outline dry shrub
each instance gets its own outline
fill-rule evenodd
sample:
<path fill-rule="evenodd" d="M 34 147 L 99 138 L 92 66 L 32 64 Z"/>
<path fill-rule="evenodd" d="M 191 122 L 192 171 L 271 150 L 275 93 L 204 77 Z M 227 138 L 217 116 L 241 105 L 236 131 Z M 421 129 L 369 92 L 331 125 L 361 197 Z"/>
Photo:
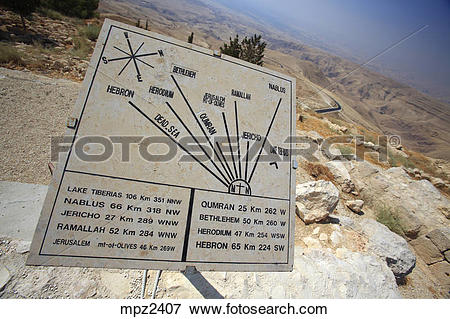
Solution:
<path fill-rule="evenodd" d="M 75 37 L 74 40 L 74 46 L 72 49 L 72 54 L 79 57 L 84 59 L 87 58 L 91 50 L 91 47 L 89 43 L 86 38 L 80 37 Z"/>
<path fill-rule="evenodd" d="M 315 131 L 324 137 L 336 136 L 337 134 L 329 127 L 327 123 L 322 120 L 321 121 L 321 117 L 313 113 L 309 112 L 302 112 L 303 120 L 302 122 L 298 121 L 297 123 L 297 127 L 299 130 L 308 131 Z"/>
<path fill-rule="evenodd" d="M 9 44 L 4 43 L 0 43 L 0 64 L 8 63 L 12 63 L 18 65 L 23 65 L 22 55 L 18 52 L 16 48 Z"/>
<path fill-rule="evenodd" d="M 334 179 L 333 175 L 329 169 L 325 166 L 319 163 L 305 162 L 302 166 L 310 176 L 312 176 L 315 180 L 319 180 L 334 181 Z"/>
<path fill-rule="evenodd" d="M 404 228 L 401 223 L 399 216 L 399 212 L 392 208 L 384 204 L 381 204 L 376 207 L 375 206 L 376 215 L 376 219 L 379 223 L 383 224 L 388 227 L 391 231 L 401 236 L 404 236 Z"/>
<path fill-rule="evenodd" d="M 98 37 L 101 30 L 101 26 L 96 24 L 90 24 L 79 28 L 79 31 L 80 35 L 85 37 L 92 41 L 96 41 Z"/>

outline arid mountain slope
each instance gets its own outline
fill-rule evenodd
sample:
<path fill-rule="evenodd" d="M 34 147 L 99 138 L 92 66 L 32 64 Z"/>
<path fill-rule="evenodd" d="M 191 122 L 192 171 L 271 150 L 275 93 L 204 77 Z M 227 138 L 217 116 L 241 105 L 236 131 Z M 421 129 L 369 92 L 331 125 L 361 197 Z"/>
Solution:
<path fill-rule="evenodd" d="M 152 30 L 185 40 L 192 30 L 195 34 L 194 43 L 206 47 L 216 49 L 231 36 L 237 33 L 241 35 L 250 35 L 254 33 L 261 33 L 268 46 L 265 62 L 265 66 L 299 78 L 297 85 L 297 96 L 299 101 L 313 108 L 322 106 L 317 91 L 316 85 L 332 93 L 345 107 L 342 116 L 345 120 L 358 123 L 381 133 L 399 135 L 404 145 L 433 157 L 450 159 L 450 150 L 448 142 L 450 138 L 450 106 L 407 86 L 341 58 L 329 54 L 321 50 L 304 45 L 286 33 L 267 25 L 255 18 L 231 10 L 209 0 L 178 0 L 174 1 L 152 0 L 101 0 L 99 11 L 128 18 L 132 21 L 148 19 Z"/>

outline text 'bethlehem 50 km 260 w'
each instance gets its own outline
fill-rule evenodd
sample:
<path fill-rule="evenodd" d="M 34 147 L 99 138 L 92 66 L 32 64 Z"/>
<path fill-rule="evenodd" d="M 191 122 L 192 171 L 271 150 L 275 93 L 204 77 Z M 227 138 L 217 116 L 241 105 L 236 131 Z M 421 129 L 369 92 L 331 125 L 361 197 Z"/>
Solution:
<path fill-rule="evenodd" d="M 187 266 L 194 266 L 199 270 L 250 271 L 290 271 L 293 264 L 294 196 L 293 152 L 288 139 L 295 133 L 295 80 L 273 71 L 226 56 L 215 56 L 212 51 L 106 19 L 101 33 L 73 115 L 75 119 L 65 133 L 73 138 L 71 148 L 61 159 L 48 192 L 33 242 L 28 264 L 41 265 L 183 270 Z"/>

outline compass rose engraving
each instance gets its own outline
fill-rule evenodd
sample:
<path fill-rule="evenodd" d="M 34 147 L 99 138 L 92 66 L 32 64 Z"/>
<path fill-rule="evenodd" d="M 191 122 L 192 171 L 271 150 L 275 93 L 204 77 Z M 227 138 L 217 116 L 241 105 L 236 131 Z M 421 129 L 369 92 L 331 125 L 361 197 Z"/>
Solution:
<path fill-rule="evenodd" d="M 154 68 L 154 66 L 144 61 L 142 58 L 149 56 L 157 55 L 162 56 L 164 55 L 162 50 L 157 50 L 157 52 L 145 53 L 139 54 L 139 52 L 144 45 L 143 41 L 135 51 L 131 44 L 128 32 L 123 32 L 128 46 L 128 52 L 116 46 L 113 48 L 126 55 L 124 56 L 109 59 L 104 56 L 102 60 L 106 65 L 110 62 L 122 61 L 126 61 L 120 72 L 118 74 L 119 77 L 123 72 L 129 66 L 132 61 L 136 72 L 136 77 L 139 82 L 143 82 L 141 72 L 139 68 L 140 63 L 150 68 Z"/>

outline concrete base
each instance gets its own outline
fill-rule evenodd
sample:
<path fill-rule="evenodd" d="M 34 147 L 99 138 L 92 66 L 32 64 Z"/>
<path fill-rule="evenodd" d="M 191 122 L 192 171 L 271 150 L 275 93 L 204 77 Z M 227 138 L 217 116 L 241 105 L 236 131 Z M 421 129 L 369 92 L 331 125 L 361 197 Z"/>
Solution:
<path fill-rule="evenodd" d="M 48 186 L 4 181 L 0 181 L 0 237 L 6 237 L 28 241 L 31 241 L 38 221 L 45 197 L 47 192 Z"/>

